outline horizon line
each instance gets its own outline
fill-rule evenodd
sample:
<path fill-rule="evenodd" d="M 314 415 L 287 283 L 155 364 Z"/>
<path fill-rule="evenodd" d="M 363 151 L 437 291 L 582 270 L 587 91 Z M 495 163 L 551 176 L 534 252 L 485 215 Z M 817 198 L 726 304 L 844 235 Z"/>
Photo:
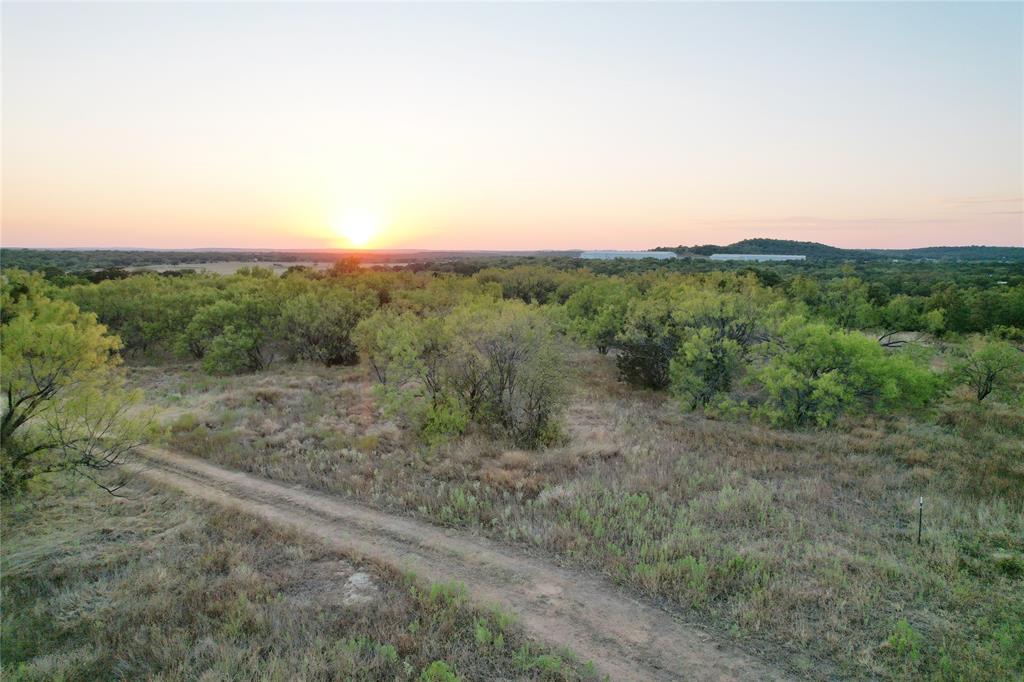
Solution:
<path fill-rule="evenodd" d="M 563 253 L 597 251 L 652 252 L 658 249 L 694 248 L 705 246 L 728 247 L 738 242 L 727 244 L 661 245 L 652 247 L 631 249 L 610 247 L 538 248 L 479 249 L 471 248 L 424 248 L 408 247 L 356 248 L 334 247 L 312 248 L 272 247 L 151 247 L 135 246 L 11 246 L 0 244 L 1 249 L 10 249 L 53 251 L 104 251 L 200 252 L 279 253 L 349 253 L 353 254 L 368 253 L 477 253 L 484 254 L 507 253 Z M 841 250 L 856 251 L 905 251 L 934 248 L 1011 248 L 1024 249 L 1024 242 L 1018 245 L 996 244 L 929 244 L 925 246 L 897 247 L 842 247 L 820 242 L 797 240 L 776 240 L 804 244 L 816 244 Z M 751 238 L 743 241 L 774 238 Z"/>

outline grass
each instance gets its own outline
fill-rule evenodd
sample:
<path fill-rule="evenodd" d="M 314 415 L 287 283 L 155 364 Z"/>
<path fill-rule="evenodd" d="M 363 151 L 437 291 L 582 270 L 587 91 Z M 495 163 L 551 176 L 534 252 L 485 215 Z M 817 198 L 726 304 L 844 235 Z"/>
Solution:
<path fill-rule="evenodd" d="M 211 380 L 190 369 L 146 370 L 135 378 L 170 417 L 169 443 L 176 448 L 266 476 L 348 495 L 380 507 L 475 531 L 604 573 L 649 599 L 707 625 L 752 651 L 811 678 L 1020 679 L 1024 672 L 1024 423 L 1018 409 L 990 401 L 982 406 L 953 395 L 929 423 L 900 419 L 854 420 L 829 431 L 785 432 L 743 422 L 722 422 L 683 413 L 665 396 L 632 391 L 617 383 L 610 359 L 582 353 L 575 357 L 580 384 L 567 418 L 568 445 L 537 452 L 515 451 L 476 435 L 440 447 L 426 448 L 380 417 L 365 368 L 331 369 L 284 365 L 261 375 Z M 925 497 L 924 542 L 916 545 L 917 500 Z"/>
<path fill-rule="evenodd" d="M 424 585 L 421 580 L 335 553 L 290 532 L 271 527 L 239 512 L 205 505 L 136 480 L 127 499 L 114 498 L 88 486 L 67 484 L 48 495 L 31 496 L 5 506 L 2 572 L 2 677 L 6 680 L 141 679 L 364 680 L 544 679 L 549 680 L 593 679 L 595 674 L 566 653 L 553 651 L 528 639 L 507 613 L 470 607 L 460 585 Z"/>

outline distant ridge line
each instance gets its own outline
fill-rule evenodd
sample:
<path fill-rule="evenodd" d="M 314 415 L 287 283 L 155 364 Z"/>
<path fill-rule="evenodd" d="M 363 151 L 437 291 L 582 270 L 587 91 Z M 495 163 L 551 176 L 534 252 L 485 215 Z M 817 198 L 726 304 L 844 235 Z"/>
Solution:
<path fill-rule="evenodd" d="M 809 259 L 826 260 L 881 260 L 885 259 L 944 260 L 1024 260 L 1024 246 L 1019 247 L 974 245 L 970 246 L 934 246 L 905 249 L 846 249 L 815 242 L 759 238 L 744 240 L 723 246 L 711 244 L 690 246 L 658 247 L 654 250 L 675 252 L 678 256 L 707 257 L 716 254 L 781 255 L 803 255 Z"/>

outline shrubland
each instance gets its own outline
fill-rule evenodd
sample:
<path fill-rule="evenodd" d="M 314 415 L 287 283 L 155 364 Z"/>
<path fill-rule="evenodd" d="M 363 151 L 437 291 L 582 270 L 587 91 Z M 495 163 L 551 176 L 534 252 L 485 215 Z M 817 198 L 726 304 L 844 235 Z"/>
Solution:
<path fill-rule="evenodd" d="M 473 607 L 459 584 L 426 584 L 418 578 L 334 552 L 292 531 L 272 527 L 238 511 L 210 506 L 134 480 L 118 499 L 62 478 L 58 496 L 30 494 L 5 508 L 2 568 L 3 610 L 0 667 L 4 680 L 105 679 L 189 679 L 422 680 L 494 679 L 555 680 L 597 679 L 591 670 L 563 652 L 553 651 L 527 638 L 512 616 L 499 610 Z"/>
<path fill-rule="evenodd" d="M 293 271 L 279 278 L 257 269 L 226 277 L 140 275 L 91 285 L 51 286 L 48 297 L 75 302 L 123 337 L 132 381 L 165 416 L 168 442 L 179 449 L 260 474 L 352 496 L 373 505 L 476 531 L 604 573 L 628 588 L 810 677 L 1016 678 L 1024 669 L 1024 406 L 1021 399 L 1024 277 L 965 266 L 815 265 L 682 273 L 666 270 L 595 272 L 542 266 L 470 268 L 467 275 L 433 272 Z M 916 500 L 926 498 L 923 543 L 916 545 Z"/>

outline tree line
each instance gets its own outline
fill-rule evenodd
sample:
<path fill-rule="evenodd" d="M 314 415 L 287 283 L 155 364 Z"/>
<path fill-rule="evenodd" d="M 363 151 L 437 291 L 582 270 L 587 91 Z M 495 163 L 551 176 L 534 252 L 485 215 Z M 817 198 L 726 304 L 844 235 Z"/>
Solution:
<path fill-rule="evenodd" d="M 138 363 L 187 358 L 212 374 L 258 372 L 277 362 L 309 361 L 329 366 L 352 365 L 364 358 L 377 381 L 382 407 L 431 445 L 473 430 L 531 448 L 562 440 L 560 419 L 571 385 L 565 356 L 575 344 L 613 356 L 622 380 L 639 388 L 672 393 L 684 409 L 760 420 L 779 427 L 828 427 L 848 415 L 921 412 L 961 385 L 979 402 L 998 397 L 1019 404 L 1024 362 L 1024 283 L 965 289 L 939 284 L 925 295 L 880 293 L 878 283 L 842 267 L 826 279 L 802 274 L 774 279 L 745 269 L 684 273 L 656 270 L 610 274 L 538 265 L 509 267 L 483 267 L 468 275 L 434 272 L 379 272 L 342 267 L 324 272 L 295 267 L 281 276 L 255 266 L 230 276 L 199 274 L 168 278 L 151 273 L 92 283 L 61 283 L 11 268 L 3 273 L 3 486 L 16 487 L 32 476 L 64 466 L 88 470 L 119 458 L 121 450 L 104 450 L 132 400 L 117 369 L 121 353 Z M 120 442 L 139 439 L 132 430 Z"/>

